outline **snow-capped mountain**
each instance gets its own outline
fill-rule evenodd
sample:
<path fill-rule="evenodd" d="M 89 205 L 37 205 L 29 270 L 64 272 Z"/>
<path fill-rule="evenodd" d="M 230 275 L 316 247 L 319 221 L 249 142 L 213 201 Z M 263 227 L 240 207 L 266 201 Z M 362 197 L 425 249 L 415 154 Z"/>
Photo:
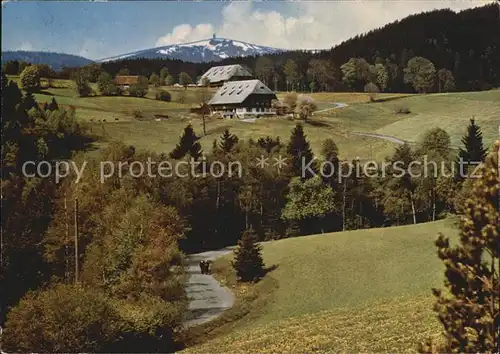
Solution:
<path fill-rule="evenodd" d="M 219 61 L 230 57 L 249 56 L 270 54 L 287 51 L 286 50 L 252 44 L 240 41 L 221 38 L 216 38 L 215 36 L 211 39 L 203 40 L 194 42 L 164 46 L 129 53 L 99 60 L 99 62 L 105 62 L 118 60 L 122 59 L 145 58 L 151 59 L 158 58 L 179 59 L 184 61 L 197 63 L 202 62 Z"/>

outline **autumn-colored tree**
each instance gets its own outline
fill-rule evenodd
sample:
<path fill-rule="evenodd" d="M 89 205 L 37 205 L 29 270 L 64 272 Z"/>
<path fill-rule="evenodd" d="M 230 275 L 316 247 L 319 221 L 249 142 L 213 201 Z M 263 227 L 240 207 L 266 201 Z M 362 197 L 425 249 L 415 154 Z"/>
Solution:
<path fill-rule="evenodd" d="M 500 285 L 499 281 L 500 241 L 500 214 L 499 195 L 500 191 L 499 160 L 500 141 L 497 141 L 493 151 L 487 158 L 481 169 L 481 176 L 473 182 L 471 197 L 467 199 L 460 225 L 460 239 L 458 245 L 450 245 L 450 240 L 441 234 L 436 242 L 439 257 L 445 264 L 445 290 L 432 289 L 437 299 L 435 310 L 444 328 L 444 345 L 440 346 L 429 341 L 420 350 L 427 352 L 466 353 L 493 353 L 498 350 L 500 317 Z"/>

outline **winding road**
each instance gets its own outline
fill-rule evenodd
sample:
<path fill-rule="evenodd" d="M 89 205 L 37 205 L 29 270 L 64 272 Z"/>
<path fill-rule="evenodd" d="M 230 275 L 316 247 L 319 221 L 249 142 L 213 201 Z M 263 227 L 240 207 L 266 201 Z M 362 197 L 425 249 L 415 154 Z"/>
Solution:
<path fill-rule="evenodd" d="M 188 310 L 185 316 L 184 326 L 189 327 L 202 324 L 210 321 L 221 315 L 225 311 L 233 306 L 235 298 L 233 294 L 228 288 L 221 286 L 217 280 L 211 275 L 201 274 L 199 263 L 201 260 L 212 261 L 233 251 L 233 247 L 229 247 L 220 250 L 203 252 L 202 253 L 192 254 L 187 256 L 187 270 L 189 277 L 186 287 L 186 292 L 190 302 Z"/>

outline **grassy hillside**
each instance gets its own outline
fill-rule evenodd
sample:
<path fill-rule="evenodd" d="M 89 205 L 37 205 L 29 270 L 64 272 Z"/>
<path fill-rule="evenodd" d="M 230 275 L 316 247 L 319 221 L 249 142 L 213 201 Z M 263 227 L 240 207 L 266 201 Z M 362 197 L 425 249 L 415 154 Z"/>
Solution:
<path fill-rule="evenodd" d="M 318 155 L 323 139 L 332 138 L 337 143 L 342 158 L 382 159 L 392 153 L 395 145 L 391 142 L 369 137 L 350 135 L 351 132 L 374 132 L 393 136 L 406 140 L 417 141 L 427 129 L 438 126 L 448 131 L 454 145 L 459 145 L 469 119 L 474 116 L 482 128 L 485 143 L 490 144 L 497 135 L 497 131 L 500 124 L 500 90 L 478 92 L 420 95 L 394 94 L 377 94 L 377 102 L 370 103 L 368 94 L 358 93 L 315 93 L 311 94 L 321 111 L 305 123 L 305 130 L 314 151 Z M 59 105 L 75 107 L 78 118 L 92 123 L 93 132 L 107 139 L 120 139 L 141 149 L 146 149 L 158 152 L 168 152 L 172 150 L 187 123 L 192 124 L 198 135 L 202 136 L 202 123 L 200 117 L 188 113 L 189 106 L 196 102 L 199 92 L 199 88 L 189 88 L 185 92 L 183 88 L 163 87 L 172 93 L 173 102 L 162 102 L 154 100 L 154 89 L 151 89 L 146 98 L 122 97 L 93 97 L 81 98 L 77 96 L 71 81 L 65 80 L 54 80 L 54 88 L 46 89 L 41 93 L 35 95 L 39 102 L 44 103 L 55 97 Z M 231 120 L 207 119 L 207 136 L 202 137 L 201 144 L 206 151 L 210 150 L 213 141 L 227 128 L 244 140 L 269 136 L 279 136 L 286 141 L 297 121 L 281 117 L 277 118 L 261 119 L 253 123 Z M 408 107 L 412 113 L 406 115 L 393 113 L 396 106 Z M 335 101 L 349 104 L 344 108 L 327 110 Z M 157 122 L 154 118 L 155 114 L 168 115 L 169 119 Z M 179 103 L 179 98 L 183 93 L 186 97 L 184 103 Z M 287 94 L 280 92 L 277 97 L 282 98 Z"/>
<path fill-rule="evenodd" d="M 218 337 L 198 347 L 190 348 L 192 352 L 308 352 L 316 350 L 355 351 L 415 351 L 415 344 L 430 335 L 439 335 L 439 326 L 432 309 L 433 300 L 430 288 L 441 286 L 444 268 L 437 256 L 434 242 L 439 232 L 452 237 L 456 234 L 452 219 L 435 222 L 409 226 L 350 231 L 280 240 L 263 244 L 263 254 L 266 265 L 278 265 L 268 276 L 276 280 L 277 286 L 272 296 L 263 308 L 258 309 L 252 320 L 243 320 L 227 335 Z"/>

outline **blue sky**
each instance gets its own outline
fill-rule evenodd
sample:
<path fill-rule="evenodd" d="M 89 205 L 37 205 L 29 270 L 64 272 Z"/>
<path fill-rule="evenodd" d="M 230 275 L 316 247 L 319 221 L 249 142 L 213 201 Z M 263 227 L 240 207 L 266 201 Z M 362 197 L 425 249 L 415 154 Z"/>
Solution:
<path fill-rule="evenodd" d="M 348 1 L 323 1 L 285 2 L 281 1 L 251 2 L 208 1 L 198 2 L 167 2 L 151 1 L 101 2 L 9 1 L 2 4 L 2 50 L 13 50 L 18 49 L 52 51 L 81 55 L 92 60 L 152 47 L 209 38 L 214 31 L 221 37 L 284 48 L 328 48 L 355 35 L 383 25 L 411 14 L 438 8 L 450 8 L 456 11 L 486 4 L 487 0 L 465 1 L 445 1 L 431 0 L 390 2 L 367 0 L 362 2 Z"/>

